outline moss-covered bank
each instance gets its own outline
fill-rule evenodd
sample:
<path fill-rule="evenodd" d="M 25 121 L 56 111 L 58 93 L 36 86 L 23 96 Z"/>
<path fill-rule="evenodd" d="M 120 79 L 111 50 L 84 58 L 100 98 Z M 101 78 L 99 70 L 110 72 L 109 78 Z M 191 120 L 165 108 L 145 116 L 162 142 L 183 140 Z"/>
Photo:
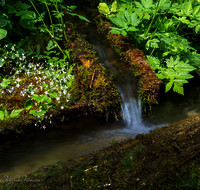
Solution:
<path fill-rule="evenodd" d="M 52 102 L 55 106 L 55 108 L 51 109 L 44 115 L 48 116 L 41 123 L 39 127 L 43 126 L 50 127 L 57 121 L 69 120 L 71 118 L 87 115 L 95 115 L 103 117 L 110 117 L 121 118 L 121 105 L 120 107 L 121 99 L 116 87 L 112 81 L 112 77 L 102 65 L 97 56 L 97 54 L 93 47 L 85 40 L 85 37 L 77 32 L 76 26 L 71 22 L 72 18 L 66 16 L 65 20 L 66 28 L 66 33 L 68 37 L 68 41 L 65 47 L 70 51 L 71 63 L 76 63 L 73 72 L 75 77 L 75 81 L 70 91 L 70 101 L 67 101 L 67 94 L 61 96 L 61 101 L 59 102 L 54 98 L 52 98 Z M 35 71 L 40 73 L 26 77 L 21 73 L 17 74 L 16 76 L 20 82 L 20 88 L 13 87 L 14 90 L 12 92 L 7 88 L 4 89 L 4 93 L 0 93 L 0 105 L 8 111 L 8 115 L 13 110 L 23 109 L 19 116 L 0 121 L 0 141 L 1 143 L 9 137 L 13 140 L 16 135 L 24 132 L 30 129 L 34 129 L 37 118 L 29 114 L 29 110 L 24 109 L 24 105 L 27 100 L 30 99 L 27 94 L 23 96 L 19 93 L 31 83 L 40 89 L 37 93 L 39 95 L 44 95 L 45 90 L 40 87 L 42 82 L 36 79 L 42 77 L 40 68 Z M 47 79 L 43 82 L 50 86 L 51 80 Z M 37 109 L 37 106 L 33 106 L 33 110 Z M 62 105 L 64 109 L 60 109 Z M 50 125 L 47 124 L 51 121 Z M 59 86 L 57 91 L 59 91 Z"/>
<path fill-rule="evenodd" d="M 142 104 L 142 106 L 143 116 L 144 116 L 148 115 L 151 109 L 151 105 L 154 104 L 158 103 L 157 101 L 157 97 L 160 89 L 161 81 L 156 75 L 155 72 L 146 61 L 144 55 L 141 50 L 135 48 L 135 47 L 131 42 L 130 44 L 131 40 L 128 36 L 123 37 L 125 36 L 110 33 L 110 27 L 112 27 L 113 26 L 104 15 L 100 14 L 95 3 L 88 0 L 82 0 L 80 1 L 84 4 L 87 11 L 91 13 L 93 20 L 96 24 L 98 28 L 99 31 L 104 34 L 109 41 L 111 45 L 115 51 L 121 58 L 125 63 L 130 65 L 130 68 L 134 76 L 139 79 L 138 86 L 138 90 Z M 94 4 L 95 6 L 92 5 Z"/>
<path fill-rule="evenodd" d="M 6 181 L 2 181 L 0 184 L 1 189 L 9 188 L 22 189 L 90 189 L 133 189 L 137 190 L 154 189 L 185 190 L 194 189 L 200 189 L 200 160 L 198 159 L 200 155 L 200 142 L 199 138 L 200 132 L 200 114 L 175 123 L 152 131 L 148 134 L 143 134 L 137 135 L 135 139 L 131 139 L 120 142 L 120 143 L 113 141 L 111 145 L 98 151 L 73 160 L 64 161 L 60 161 L 55 164 L 41 167 L 24 177 L 19 178 L 17 182 L 10 180 L 10 182 Z"/>

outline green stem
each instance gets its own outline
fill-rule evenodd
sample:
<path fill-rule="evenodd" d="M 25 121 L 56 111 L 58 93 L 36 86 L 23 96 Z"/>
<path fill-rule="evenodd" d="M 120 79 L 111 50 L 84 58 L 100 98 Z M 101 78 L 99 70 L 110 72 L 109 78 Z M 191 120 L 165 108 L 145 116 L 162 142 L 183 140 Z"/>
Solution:
<path fill-rule="evenodd" d="M 180 20 L 177 26 L 176 29 L 177 30 L 181 23 L 181 21 Z"/>
<path fill-rule="evenodd" d="M 53 24 L 51 16 L 50 11 L 46 2 L 46 0 L 44 1 L 46 6 L 46 7 L 48 11 L 49 16 L 51 24 L 53 36 L 54 36 L 54 31 Z"/>
<path fill-rule="evenodd" d="M 170 8 L 165 12 L 165 13 L 162 20 L 160 22 L 156 28 L 153 34 L 150 39 L 151 40 L 154 36 L 156 32 L 160 26 L 164 19 L 166 15 L 170 9 L 174 1 L 174 0 L 171 2 Z"/>
<path fill-rule="evenodd" d="M 64 23 L 61 15 L 61 21 L 63 32 L 65 37 L 66 43 L 67 41 L 67 36 L 64 29 Z M 59 13 L 57 2 L 57 0 L 56 0 L 56 4 L 54 1 L 53 3 L 55 7 L 57 12 Z M 67 56 L 70 61 L 70 59 L 69 52 L 67 51 Z M 59 48 L 63 54 L 64 55 L 66 55 L 61 49 L 62 48 Z M 54 43 L 55 43 L 55 42 L 54 41 Z"/>
<path fill-rule="evenodd" d="M 155 18 L 157 14 L 157 13 L 159 10 L 164 0 L 162 0 L 162 1 L 160 5 L 154 14 L 153 19 L 152 19 L 147 31 L 145 35 L 146 37 L 151 27 L 151 25 L 152 25 Z M 159 0 L 159 2 L 160 2 L 160 1 Z M 159 3 L 158 4 L 159 6 Z"/>
<path fill-rule="evenodd" d="M 33 0 L 29 0 L 31 1 L 31 3 L 39 16 L 44 25 L 46 29 L 49 33 L 52 37 L 53 36 L 47 27 L 39 12 L 37 10 L 35 6 L 32 1 Z"/>
<path fill-rule="evenodd" d="M 43 23 L 50 35 L 53 39 L 53 41 L 57 46 L 61 52 L 64 56 L 65 58 L 66 55 L 56 41 L 55 42 L 54 36 L 49 30 L 46 25 L 40 14 L 37 10 L 32 1 L 33 0 L 30 0 L 32 5 L 33 5 L 34 8 L 41 19 Z M 67 53 L 67 57 L 70 59 L 69 53 Z M 56 8 L 57 12 L 58 11 L 57 6 L 54 4 Z"/>
<path fill-rule="evenodd" d="M 62 17 L 61 18 L 60 17 L 61 21 L 63 32 L 65 37 L 66 43 L 67 41 L 67 36 L 64 29 L 64 23 Z M 56 6 L 54 3 L 54 5 L 56 9 L 58 13 L 59 11 L 56 3 Z"/>

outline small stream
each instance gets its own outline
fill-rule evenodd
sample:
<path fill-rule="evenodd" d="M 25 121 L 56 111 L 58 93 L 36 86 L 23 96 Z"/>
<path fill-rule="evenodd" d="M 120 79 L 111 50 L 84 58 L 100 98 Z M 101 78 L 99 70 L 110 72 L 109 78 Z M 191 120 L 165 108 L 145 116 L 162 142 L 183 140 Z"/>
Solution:
<path fill-rule="evenodd" d="M 122 97 L 122 110 L 124 119 L 117 121 L 109 118 L 105 119 L 88 116 L 74 120 L 69 121 L 71 122 L 61 124 L 58 128 L 41 130 L 35 131 L 28 135 L 21 141 L 14 145 L 6 144 L 0 150 L 0 180 L 6 175 L 10 177 L 18 177 L 24 175 L 33 171 L 40 166 L 45 166 L 63 160 L 75 158 L 100 149 L 109 145 L 113 140 L 118 141 L 125 139 L 132 138 L 141 133 L 147 133 L 151 130 L 159 127 L 164 126 L 196 114 L 200 112 L 200 101 L 199 94 L 200 86 L 195 88 L 189 92 L 185 92 L 185 96 L 175 95 L 176 98 L 166 98 L 157 105 L 153 106 L 151 117 L 144 120 L 141 116 L 141 104 L 137 92 L 137 81 L 134 80 L 129 69 L 119 58 L 111 48 L 104 36 L 98 33 L 95 25 L 83 21 L 79 22 L 77 19 L 78 27 L 83 34 L 86 34 L 86 39 L 95 47 L 104 66 L 109 69 L 114 76 L 114 81 Z M 77 13 L 84 15 L 78 10 Z"/>

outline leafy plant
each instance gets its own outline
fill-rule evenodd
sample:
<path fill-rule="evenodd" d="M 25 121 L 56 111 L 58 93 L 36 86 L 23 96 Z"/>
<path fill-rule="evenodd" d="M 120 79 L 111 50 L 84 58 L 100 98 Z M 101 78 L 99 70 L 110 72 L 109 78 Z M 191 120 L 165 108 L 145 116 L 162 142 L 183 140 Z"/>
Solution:
<path fill-rule="evenodd" d="M 138 17 L 136 13 L 135 12 L 130 15 L 126 9 L 124 16 L 123 14 L 123 16 L 121 15 L 117 15 L 117 18 L 110 18 L 110 19 L 114 24 L 118 26 L 119 27 L 111 27 L 112 30 L 109 32 L 116 34 L 122 34 L 124 36 L 128 35 L 127 34 L 127 32 L 135 32 L 139 30 L 140 29 L 136 28 L 140 22 L 140 20 L 138 20 Z"/>
<path fill-rule="evenodd" d="M 166 67 L 162 67 L 159 61 L 159 60 L 154 57 L 151 57 L 149 60 L 150 65 L 151 65 L 154 70 L 158 70 L 158 72 L 156 75 L 166 83 L 165 92 L 168 92 L 172 87 L 173 85 L 173 91 L 178 93 L 184 95 L 183 86 L 184 83 L 188 83 L 189 82 L 185 79 L 191 79 L 193 76 L 188 73 L 192 71 L 196 69 L 195 68 L 187 63 L 188 63 L 188 61 L 186 62 L 180 61 L 180 57 L 178 55 L 175 60 L 172 56 L 171 56 L 169 60 L 166 60 L 167 64 Z"/>
<path fill-rule="evenodd" d="M 6 110 L 5 108 L 4 111 L 0 110 L 0 118 L 1 120 L 5 120 L 12 117 L 16 117 L 21 113 L 19 112 L 23 111 L 23 109 L 17 110 L 12 110 L 11 114 L 9 115 L 7 111 Z"/>
<path fill-rule="evenodd" d="M 29 113 L 34 115 L 35 117 L 44 115 L 48 110 L 49 109 L 53 108 L 54 105 L 51 102 L 51 98 L 46 95 L 38 95 L 36 94 L 31 97 L 38 102 L 38 106 L 36 110 L 31 110 Z M 33 105 L 33 101 L 34 100 L 30 99 L 25 102 L 25 107 L 26 109 L 30 109 L 34 104 Z M 55 95 L 54 94 L 50 94 L 50 96 L 55 97 Z M 48 103 L 45 103 L 46 102 Z"/>
<path fill-rule="evenodd" d="M 114 12 L 117 12 L 117 3 L 115 0 L 112 4 L 111 9 L 110 10 L 106 3 L 100 3 L 98 7 L 100 13 L 106 15 L 106 16 L 109 15 Z"/>
<path fill-rule="evenodd" d="M 64 57 L 62 58 L 66 59 L 66 58 L 70 59 L 70 57 L 69 53 L 67 49 L 64 52 L 57 42 L 57 40 L 62 40 L 62 35 L 59 36 L 61 37 L 55 36 L 55 28 L 57 32 L 58 31 L 61 31 L 63 34 L 66 41 L 68 41 L 67 38 L 67 37 L 64 27 L 65 29 L 65 25 L 62 18 L 64 15 L 63 13 L 59 11 L 59 7 L 67 11 L 67 13 L 73 16 L 80 16 L 78 17 L 89 22 L 86 18 L 82 16 L 71 12 L 73 10 L 77 7 L 75 6 L 68 6 L 66 7 L 62 5 L 59 5 L 57 4 L 63 2 L 61 1 L 56 0 L 50 1 L 53 3 L 48 2 L 48 4 L 46 0 L 44 2 L 46 6 L 49 16 L 51 23 L 50 28 L 51 26 L 51 30 L 49 29 L 48 28 L 44 21 L 42 17 L 35 6 L 32 0 L 30 0 L 30 1 L 32 5 L 35 9 L 41 20 L 46 30 L 50 35 L 52 39 L 53 43 L 55 43 L 55 44 L 62 53 Z M 56 9 L 51 11 L 54 16 L 58 19 L 59 19 L 60 23 L 61 24 L 53 24 L 53 23 L 50 11 L 48 5 L 51 5 L 52 3 L 55 8 Z"/>
<path fill-rule="evenodd" d="M 7 25 L 7 20 L 1 16 L 0 17 L 0 28 L 1 26 L 0 31 L 0 40 L 6 37 L 7 35 L 7 30 L 6 30 L 3 28 L 1 28 Z"/>
<path fill-rule="evenodd" d="M 7 1 L 3 1 L 0 5 L 1 8 L 0 13 L 0 40 L 5 39 L 3 40 L 8 41 L 10 42 L 15 39 L 12 37 L 18 35 L 23 36 L 26 32 L 28 36 L 29 35 L 38 29 L 35 25 L 39 20 L 37 16 L 34 11 L 31 10 L 31 5 L 28 4 L 21 1 L 17 1 L 9 0 Z M 44 12 L 41 14 L 43 18 L 44 16 Z"/>
<path fill-rule="evenodd" d="M 195 71 L 199 72 L 199 57 L 198 50 L 191 46 L 192 43 L 188 41 L 189 38 L 184 37 L 186 33 L 182 31 L 184 30 L 188 31 L 192 34 L 197 37 L 200 32 L 200 1 L 185 1 L 181 4 L 168 0 L 162 0 L 155 2 L 152 0 L 141 0 L 141 2 L 136 1 L 127 3 L 119 1 L 117 5 L 117 12 L 110 12 L 104 2 L 104 9 L 99 5 L 99 12 L 107 16 L 116 27 L 111 27 L 110 33 L 121 34 L 124 36 L 129 35 L 134 42 L 137 48 L 142 49 L 147 56 L 149 64 L 156 70 L 158 76 L 166 86 L 166 92 L 170 90 L 173 85 L 173 91 L 183 95 L 183 84 L 189 81 L 186 80 L 194 77 L 188 73 Z"/>

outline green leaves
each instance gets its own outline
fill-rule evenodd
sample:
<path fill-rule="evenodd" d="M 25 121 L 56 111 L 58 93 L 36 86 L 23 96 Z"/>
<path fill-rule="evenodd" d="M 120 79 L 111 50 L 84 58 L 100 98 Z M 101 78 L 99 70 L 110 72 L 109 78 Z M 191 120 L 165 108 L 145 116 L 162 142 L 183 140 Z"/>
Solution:
<path fill-rule="evenodd" d="M 25 102 L 25 107 L 26 109 L 30 109 L 33 105 L 34 107 L 33 101 L 30 99 Z"/>
<path fill-rule="evenodd" d="M 167 83 L 165 90 L 165 92 L 168 92 L 171 88 L 173 84 L 173 81 L 171 81 Z"/>
<path fill-rule="evenodd" d="M 150 47 L 155 48 L 159 48 L 158 42 L 159 44 L 160 41 L 158 39 L 154 38 L 155 39 L 149 40 L 147 41 L 146 46 L 147 51 Z"/>
<path fill-rule="evenodd" d="M 130 15 L 127 10 L 126 12 L 125 10 L 124 15 L 119 15 L 118 13 L 117 18 L 115 18 L 109 17 L 109 19 L 118 27 L 111 27 L 111 28 L 110 32 L 116 34 L 123 34 L 121 35 L 126 36 L 128 31 L 134 32 L 139 30 L 135 27 L 140 23 L 140 19 L 139 21 L 138 16 L 135 12 Z"/>
<path fill-rule="evenodd" d="M 0 28 L 0 40 L 6 37 L 7 35 L 7 30 L 6 30 L 2 28 Z M 1 16 L 0 17 L 0 27 L 3 27 L 7 25 L 7 19 L 6 19 Z"/>
<path fill-rule="evenodd" d="M 49 103 L 51 102 L 51 98 L 46 95 L 37 95 L 35 94 L 31 97 L 39 103 L 45 102 L 45 101 Z"/>
<path fill-rule="evenodd" d="M 4 77 L 3 82 L 0 83 L 0 85 L 4 88 L 5 88 L 11 83 L 10 80 L 11 79 L 5 79 Z"/>
<path fill-rule="evenodd" d="M 108 15 L 112 13 L 112 12 L 116 12 L 117 10 L 117 2 L 115 1 L 112 3 L 111 10 L 109 8 L 106 3 L 99 3 L 99 4 L 98 8 L 100 13 L 107 16 Z"/>
<path fill-rule="evenodd" d="M 5 17 L 0 16 L 0 27 L 2 27 L 6 26 L 7 22 L 7 19 L 3 18 Z"/>
<path fill-rule="evenodd" d="M 136 1 L 135 3 L 137 7 L 141 10 L 152 9 L 150 8 L 154 7 L 153 0 L 141 0 L 141 3 L 140 3 Z"/>
<path fill-rule="evenodd" d="M 0 28 L 0 40 L 6 37 L 7 35 L 7 30 L 6 30 L 2 28 Z"/>
<path fill-rule="evenodd" d="M 23 109 L 17 110 L 12 110 L 11 114 L 9 115 L 7 111 L 6 110 L 5 108 L 4 111 L 0 110 L 0 120 L 4 120 L 12 117 L 16 117 L 21 113 L 19 112 L 23 111 Z"/>
<path fill-rule="evenodd" d="M 46 95 L 38 95 L 36 94 L 31 97 L 39 103 L 39 104 L 36 110 L 30 110 L 30 112 L 28 112 L 36 117 L 37 116 L 41 116 L 45 114 L 48 110 L 49 109 L 53 108 L 54 104 L 51 103 L 51 98 Z M 30 109 L 30 108 L 35 105 L 34 104 L 32 99 L 30 99 L 25 102 L 25 107 L 26 109 Z M 55 97 L 55 95 L 51 93 L 51 96 Z M 46 102 L 48 103 L 45 103 Z"/>
<path fill-rule="evenodd" d="M 186 2 L 185 4 L 184 2 L 183 9 L 182 10 L 184 15 L 188 16 L 192 13 L 193 9 L 192 11 L 192 6 L 191 2 Z"/>
<path fill-rule="evenodd" d="M 32 6 L 25 3 L 20 2 L 22 1 L 18 1 L 16 4 L 16 8 L 19 9 L 25 9 L 26 10 L 30 8 Z"/>
<path fill-rule="evenodd" d="M 200 3 L 196 2 L 192 4 L 189 0 L 188 2 L 183 3 L 183 5 L 176 6 L 179 7 L 175 9 L 173 13 L 174 14 L 173 17 L 174 18 L 184 24 L 186 25 L 184 27 L 194 28 L 196 30 L 194 30 L 198 35 L 200 32 Z M 179 24 L 177 28 L 179 27 L 180 23 Z M 178 16 L 175 16 L 176 15 Z"/>
<path fill-rule="evenodd" d="M 172 56 L 171 56 L 169 60 L 167 60 L 167 64 L 166 67 L 161 66 L 159 61 L 157 58 L 153 57 L 150 58 L 149 63 L 153 69 L 158 70 L 158 72 L 156 75 L 162 80 L 166 82 L 165 92 L 168 92 L 172 87 L 174 84 L 173 91 L 178 93 L 184 95 L 183 84 L 189 82 L 185 79 L 190 79 L 194 77 L 188 73 L 192 71 L 196 69 L 195 68 L 187 63 L 187 62 L 180 61 L 180 57 L 178 55 L 175 60 Z"/>
<path fill-rule="evenodd" d="M 110 14 L 110 11 L 106 3 L 100 3 L 98 7 L 100 13 L 104 15 L 106 15 Z"/>

